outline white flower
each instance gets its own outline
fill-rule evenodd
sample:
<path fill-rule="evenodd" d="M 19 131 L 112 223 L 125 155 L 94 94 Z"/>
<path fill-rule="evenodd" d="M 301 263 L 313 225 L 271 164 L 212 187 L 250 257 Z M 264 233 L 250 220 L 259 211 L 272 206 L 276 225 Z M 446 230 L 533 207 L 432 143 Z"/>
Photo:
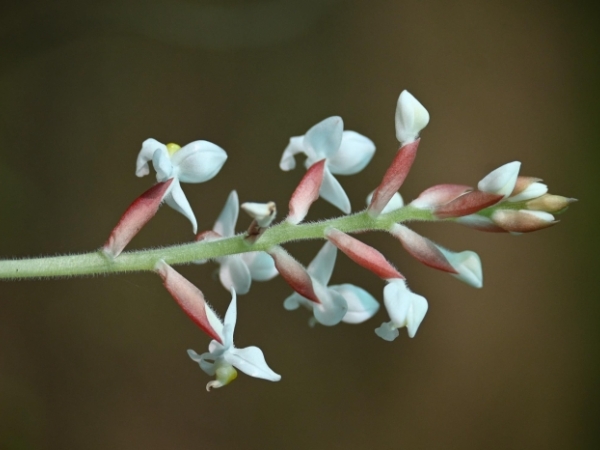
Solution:
<path fill-rule="evenodd" d="M 427 126 L 430 118 L 428 111 L 423 106 L 412 94 L 405 90 L 400 95 L 397 104 L 395 119 L 397 140 L 403 145 L 405 145 L 415 141 L 419 136 L 420 131 Z"/>
<path fill-rule="evenodd" d="M 244 253 L 216 258 L 216 260 L 220 265 L 219 274 L 219 278 L 223 286 L 229 290 L 232 286 L 240 294 L 245 294 L 249 292 L 252 280 L 263 281 L 270 280 L 278 274 L 272 257 L 264 252 L 248 252 Z M 234 236 L 235 232 L 235 226 L 238 218 L 239 208 L 239 202 L 237 193 L 234 189 L 229 195 L 225 205 L 218 218 L 214 226 L 213 230 L 221 236 L 226 237 Z"/>
<path fill-rule="evenodd" d="M 451 265 L 458 273 L 452 275 L 465 283 L 477 288 L 481 288 L 483 283 L 483 275 L 481 261 L 477 253 L 471 251 L 453 252 L 440 246 L 436 246 L 446 258 Z"/>
<path fill-rule="evenodd" d="M 354 324 L 361 323 L 372 317 L 379 310 L 379 304 L 371 295 L 362 288 L 349 284 L 327 286 L 335 264 L 337 249 L 331 242 L 326 242 L 306 270 L 312 278 L 318 298 L 323 302 L 319 305 L 294 292 L 283 302 L 286 310 L 295 310 L 301 305 L 313 310 L 315 320 L 324 325 L 333 325 L 341 321 Z M 344 305 L 347 308 L 341 309 Z"/>
<path fill-rule="evenodd" d="M 149 174 L 149 166 L 147 162 L 151 161 L 156 172 L 157 181 L 162 182 L 173 177 L 173 181 L 164 198 L 168 205 L 188 218 L 193 226 L 194 233 L 197 233 L 197 222 L 190 205 L 179 183 L 199 183 L 207 181 L 214 177 L 220 170 L 227 158 L 226 152 L 215 144 L 201 140 L 192 142 L 183 147 L 171 143 L 165 145 L 154 139 L 147 139 L 143 144 L 137 158 L 136 169 L 136 176 L 141 177 Z"/>
<path fill-rule="evenodd" d="M 343 131 L 343 121 L 341 117 L 335 116 L 325 119 L 314 126 L 303 136 L 292 137 L 289 144 L 283 153 L 280 163 L 280 169 L 287 171 L 294 169 L 296 165 L 294 154 L 303 153 L 307 156 L 305 163 L 306 168 L 325 158 L 326 162 L 323 179 L 320 191 L 320 196 L 347 214 L 351 211 L 350 202 L 344 190 L 333 174 L 350 175 L 360 172 L 370 161 L 375 151 L 375 146 L 371 140 L 364 136 L 353 131 Z"/>
<path fill-rule="evenodd" d="M 516 185 L 521 163 L 515 160 L 514 162 L 508 163 L 494 170 L 484 177 L 478 184 L 478 188 L 480 191 L 494 194 L 502 195 L 506 198 L 509 197 Z"/>
<path fill-rule="evenodd" d="M 391 321 L 383 324 L 375 330 L 376 334 L 385 340 L 392 341 L 399 335 L 398 328 L 406 327 L 408 332 L 409 337 L 413 338 L 428 309 L 428 304 L 425 298 L 410 291 L 407 286 L 405 280 L 399 279 L 392 279 L 384 289 L 384 302 Z"/>
<path fill-rule="evenodd" d="M 209 352 L 198 355 L 194 350 L 188 350 L 189 357 L 198 363 L 203 371 L 210 376 L 216 376 L 216 380 L 207 383 L 207 390 L 227 385 L 237 377 L 236 368 L 253 377 L 273 381 L 278 381 L 282 378 L 268 367 L 262 351 L 257 347 L 253 346 L 239 349 L 234 346 L 233 337 L 237 317 L 236 292 L 232 287 L 231 291 L 232 299 L 223 323 L 213 319 L 212 324 L 223 343 L 213 340 L 209 343 Z"/>

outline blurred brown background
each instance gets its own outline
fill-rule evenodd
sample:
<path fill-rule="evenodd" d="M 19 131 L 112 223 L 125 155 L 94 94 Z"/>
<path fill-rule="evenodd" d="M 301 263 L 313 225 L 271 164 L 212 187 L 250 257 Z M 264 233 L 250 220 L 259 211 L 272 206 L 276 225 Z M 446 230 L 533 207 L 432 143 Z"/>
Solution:
<path fill-rule="evenodd" d="M 177 307 L 152 274 L 0 284 L 0 449 L 526 449 L 579 449 L 599 446 L 599 318 L 597 210 L 600 76 L 599 11 L 591 2 L 515 1 L 274 0 L 252 1 L 167 0 L 106 2 L 11 2 L 0 9 L 0 166 L 1 256 L 16 257 L 86 251 L 100 247 L 126 206 L 154 180 L 134 177 L 134 162 L 142 141 L 148 137 L 181 143 L 204 138 L 226 148 L 230 158 L 219 175 L 204 185 L 183 185 L 202 229 L 210 229 L 230 190 L 238 189 L 241 201 L 276 201 L 283 216 L 289 195 L 304 171 L 280 172 L 277 162 L 288 140 L 329 115 L 341 114 L 347 127 L 371 137 L 379 148 L 372 163 L 361 174 L 341 179 L 356 209 L 362 208 L 366 194 L 375 187 L 395 151 L 394 108 L 400 90 L 409 89 L 432 113 L 417 160 L 402 192 L 408 200 L 435 183 L 448 182 L 473 184 L 494 167 L 515 159 L 523 161 L 523 174 L 543 177 L 553 192 L 581 199 L 553 229 L 518 237 L 480 233 L 454 225 L 418 225 L 414 228 L 454 250 L 472 249 L 483 257 L 485 286 L 479 291 L 414 262 L 391 237 L 381 234 L 366 236 L 408 276 L 412 289 L 429 299 L 430 311 L 413 341 L 404 334 L 393 343 L 382 342 L 372 330 L 387 318 L 383 310 L 365 325 L 307 328 L 307 312 L 287 313 L 281 304 L 290 291 L 281 279 L 254 284 L 250 294 L 240 298 L 237 344 L 261 346 L 271 367 L 284 376 L 278 384 L 241 376 L 229 387 L 209 394 L 203 389 L 209 378 L 185 355 L 187 347 L 203 352 L 209 341 Z M 130 247 L 167 245 L 192 239 L 189 222 L 165 207 Z M 214 265 L 181 268 L 221 313 L 230 297 L 214 278 Z M 356 282 L 381 299 L 382 282 L 340 256 L 332 282 Z M 300 260 L 308 264 L 321 244 L 288 246 Z M 313 219 L 337 214 L 335 209 L 320 201 L 310 212 Z"/>

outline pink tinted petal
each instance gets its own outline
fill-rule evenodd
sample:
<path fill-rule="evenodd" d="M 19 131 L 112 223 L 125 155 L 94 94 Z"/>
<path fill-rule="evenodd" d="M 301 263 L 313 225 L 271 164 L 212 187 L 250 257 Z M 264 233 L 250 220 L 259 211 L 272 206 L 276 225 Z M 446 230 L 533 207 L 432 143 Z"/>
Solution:
<path fill-rule="evenodd" d="M 390 279 L 395 278 L 402 279 L 405 277 L 395 269 L 379 251 L 347 234 L 333 228 L 329 228 L 326 232 L 326 238 L 330 241 L 356 263 L 371 271 L 383 279 Z"/>
<path fill-rule="evenodd" d="M 111 257 L 117 257 L 140 230 L 157 212 L 165 193 L 174 179 L 170 179 L 164 182 L 156 184 L 141 195 L 129 206 L 110 235 L 103 248 L 104 252 Z"/>
<path fill-rule="evenodd" d="M 282 278 L 298 293 L 302 296 L 316 303 L 320 302 L 314 290 L 311 278 L 303 266 L 281 247 L 277 246 L 268 251 L 275 261 L 275 265 Z"/>
<path fill-rule="evenodd" d="M 312 165 L 307 171 L 292 195 L 289 204 L 289 208 L 290 212 L 286 220 L 293 224 L 298 224 L 305 218 L 312 203 L 318 199 L 324 173 L 325 160 L 324 159 Z"/>
<path fill-rule="evenodd" d="M 416 157 L 417 150 L 419 145 L 420 139 L 414 141 L 401 147 L 398 151 L 392 163 L 386 172 L 381 183 L 374 192 L 373 197 L 368 209 L 371 215 L 376 216 L 380 214 L 393 196 L 399 189 L 402 185 L 408 174 Z"/>
<path fill-rule="evenodd" d="M 549 227 L 557 223 L 553 215 L 545 212 L 538 211 L 516 210 L 498 210 L 492 214 L 492 221 L 507 231 L 521 233 L 536 231 Z"/>
<path fill-rule="evenodd" d="M 472 191 L 465 194 L 448 203 L 437 208 L 434 211 L 435 216 L 441 219 L 460 217 L 472 214 L 495 204 L 502 200 L 504 197 L 503 195 L 490 193 L 479 191 Z"/>
<path fill-rule="evenodd" d="M 157 265 L 155 269 L 163 281 L 165 287 L 183 310 L 208 336 L 220 343 L 223 344 L 222 331 L 223 326 L 209 306 L 206 302 L 204 296 L 200 290 L 170 266 L 161 260 Z"/>
<path fill-rule="evenodd" d="M 395 224 L 389 232 L 394 236 L 399 239 L 402 245 L 410 255 L 419 261 L 428 266 L 439 270 L 454 274 L 458 273 L 454 267 L 450 263 L 444 255 L 433 242 L 408 228 L 399 224 Z"/>
<path fill-rule="evenodd" d="M 440 184 L 429 188 L 422 192 L 419 197 L 411 202 L 411 205 L 417 208 L 423 209 L 434 208 L 448 203 L 466 193 L 473 190 L 473 188 L 464 185 L 448 184 Z"/>

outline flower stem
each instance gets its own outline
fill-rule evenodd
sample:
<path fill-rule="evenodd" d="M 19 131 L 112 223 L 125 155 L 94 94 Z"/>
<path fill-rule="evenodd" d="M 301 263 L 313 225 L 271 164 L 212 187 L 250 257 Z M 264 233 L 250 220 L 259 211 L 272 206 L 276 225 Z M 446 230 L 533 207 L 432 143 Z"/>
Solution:
<path fill-rule="evenodd" d="M 414 220 L 427 221 L 437 220 L 430 211 L 417 209 L 409 205 L 395 211 L 373 218 L 365 211 L 346 216 L 317 222 L 294 225 L 284 221 L 267 229 L 255 242 L 249 242 L 243 234 L 218 240 L 195 242 L 153 249 L 125 252 L 113 260 L 100 250 L 82 254 L 21 259 L 0 260 L 0 279 L 23 279 L 79 276 L 142 271 L 152 271 L 159 260 L 163 260 L 171 265 L 190 263 L 194 261 L 253 251 L 263 251 L 288 242 L 300 240 L 325 239 L 325 230 L 330 227 L 349 233 L 379 230 L 388 231 L 392 224 Z"/>

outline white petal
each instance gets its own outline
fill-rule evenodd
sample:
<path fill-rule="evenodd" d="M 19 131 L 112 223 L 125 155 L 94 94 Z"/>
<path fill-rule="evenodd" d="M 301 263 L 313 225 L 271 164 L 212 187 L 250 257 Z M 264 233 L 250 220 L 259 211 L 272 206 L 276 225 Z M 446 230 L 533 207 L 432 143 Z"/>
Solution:
<path fill-rule="evenodd" d="M 319 282 L 325 286 L 329 283 L 335 265 L 337 254 L 337 248 L 328 240 L 322 247 L 307 268 L 308 273 Z"/>
<path fill-rule="evenodd" d="M 176 177 L 171 184 L 171 189 L 165 197 L 165 202 L 172 208 L 184 215 L 192 223 L 193 229 L 193 233 L 197 234 L 197 221 L 189 203 L 180 185 L 179 181 Z"/>
<path fill-rule="evenodd" d="M 333 116 L 326 119 L 313 126 L 306 134 L 304 138 L 304 147 L 306 152 L 310 159 L 314 159 L 313 163 L 320 159 L 330 157 L 339 149 L 341 143 L 343 130 L 343 121 L 341 117 L 337 116 Z"/>
<path fill-rule="evenodd" d="M 214 361 L 215 357 L 210 353 L 203 353 L 202 355 L 198 355 L 194 350 L 188 349 L 187 352 L 191 359 L 199 364 L 202 370 L 210 376 L 214 376 L 216 372 L 214 366 L 214 362 L 206 361 L 209 359 Z"/>
<path fill-rule="evenodd" d="M 214 231 L 225 237 L 232 237 L 235 233 L 235 227 L 237 222 L 239 210 L 239 202 L 237 193 L 234 189 L 229 195 L 223 208 L 213 228 Z"/>
<path fill-rule="evenodd" d="M 136 176 L 141 177 L 147 175 L 149 172 L 149 167 L 148 162 L 152 160 L 154 154 L 157 149 L 162 149 L 167 153 L 167 149 L 165 145 L 154 139 L 151 138 L 144 141 L 141 149 L 138 155 L 136 163 Z"/>
<path fill-rule="evenodd" d="M 329 168 L 333 174 L 349 175 L 357 173 L 364 169 L 371 160 L 375 151 L 375 145 L 370 139 L 354 131 L 343 131 L 342 138 L 339 150 L 329 157 L 327 161 Z"/>
<path fill-rule="evenodd" d="M 311 308 L 312 310 L 312 306 L 310 301 L 299 294 L 295 293 L 292 294 L 284 300 L 284 308 L 289 311 L 296 310 L 302 304 Z"/>
<path fill-rule="evenodd" d="M 313 303 L 313 313 L 316 320 L 323 325 L 328 326 L 332 326 L 339 323 L 347 313 L 347 304 L 342 295 L 335 291 L 326 288 L 315 281 L 313 284 L 318 297 L 321 302 L 320 304 Z"/>
<path fill-rule="evenodd" d="M 152 161 L 155 170 L 157 175 L 156 177 L 158 182 L 163 182 L 172 177 L 173 173 L 173 166 L 170 158 L 166 150 L 161 149 L 157 149 L 154 153 Z"/>
<path fill-rule="evenodd" d="M 223 286 L 227 289 L 235 288 L 236 292 L 241 295 L 248 293 L 251 285 L 251 277 L 250 272 L 246 264 L 240 256 L 241 255 L 231 255 L 223 258 L 219 272 L 219 278 Z"/>
<path fill-rule="evenodd" d="M 516 184 L 521 163 L 515 160 L 514 162 L 508 163 L 496 169 L 483 178 L 478 184 L 478 189 L 481 191 L 500 195 L 509 196 L 512 192 Z"/>
<path fill-rule="evenodd" d="M 383 209 L 380 214 L 388 213 L 394 211 L 403 207 L 404 205 L 403 199 L 399 193 L 395 193 L 392 197 L 388 203 Z M 374 192 L 373 190 L 368 196 L 366 202 L 367 206 L 370 205 Z"/>
<path fill-rule="evenodd" d="M 266 362 L 262 351 L 258 347 L 252 346 L 241 349 L 234 348 L 225 353 L 224 359 L 241 371 L 250 376 L 271 381 L 279 381 L 282 377 L 270 369 Z"/>
<path fill-rule="evenodd" d="M 409 337 L 413 338 L 415 335 L 421 323 L 425 316 L 428 309 L 428 304 L 425 298 L 421 296 L 415 294 L 411 301 L 411 305 L 408 312 L 407 319 L 407 325 L 406 325 Z"/>
<path fill-rule="evenodd" d="M 244 260 L 250 272 L 251 278 L 258 281 L 267 281 L 278 275 L 273 258 L 265 252 L 250 252 L 241 254 L 242 259 Z"/>
<path fill-rule="evenodd" d="M 319 193 L 321 197 L 335 206 L 347 215 L 351 212 L 351 206 L 348 197 L 340 184 L 331 173 L 326 165 L 324 173 L 323 179 Z"/>
<path fill-rule="evenodd" d="M 230 290 L 232 298 L 224 318 L 223 325 L 224 325 L 223 330 L 224 340 L 223 344 L 225 348 L 233 346 L 233 336 L 237 319 L 237 297 L 235 289 L 232 287 Z"/>
<path fill-rule="evenodd" d="M 282 155 L 280 162 L 280 166 L 281 170 L 288 171 L 293 169 L 296 167 L 296 163 L 294 155 L 304 152 L 304 136 L 298 136 L 291 138 L 289 143 Z"/>
<path fill-rule="evenodd" d="M 227 154 L 223 149 L 216 145 L 207 141 L 199 140 L 188 144 L 173 154 L 172 159 L 173 165 L 178 168 L 178 177 L 182 182 L 191 183 L 198 183 L 207 181 L 214 177 L 221 169 L 227 158 Z"/>
<path fill-rule="evenodd" d="M 379 304 L 374 297 L 362 288 L 349 284 L 341 284 L 343 285 L 330 286 L 329 289 L 337 292 L 342 295 L 346 301 L 348 309 L 346 315 L 342 318 L 342 322 L 356 324 L 361 323 L 371 318 L 379 309 Z"/>
<path fill-rule="evenodd" d="M 482 288 L 483 276 L 480 257 L 474 252 L 470 251 L 465 251 L 457 253 L 448 250 L 438 246 L 439 249 L 459 274 L 451 274 L 456 278 L 474 287 L 478 288 Z"/>
<path fill-rule="evenodd" d="M 410 293 L 403 280 L 397 280 L 387 284 L 384 289 L 384 303 L 387 311 L 392 323 L 397 327 L 401 327 L 405 326 L 408 312 L 410 305 L 409 295 Z"/>
<path fill-rule="evenodd" d="M 399 332 L 397 328 L 395 328 L 391 322 L 387 322 L 389 323 L 384 323 L 379 327 L 375 329 L 375 333 L 380 337 L 385 340 L 390 342 L 394 340 L 399 336 Z"/>
<path fill-rule="evenodd" d="M 548 188 L 546 184 L 538 182 L 534 182 L 521 192 L 518 194 L 507 199 L 510 202 L 524 201 L 529 200 L 540 197 L 548 192 Z"/>
<path fill-rule="evenodd" d="M 395 120 L 396 126 L 396 134 L 398 141 L 403 144 L 407 144 L 414 141 L 418 137 L 420 132 L 429 123 L 429 113 L 417 99 L 411 94 L 405 90 L 400 95 L 397 104 Z"/>
<path fill-rule="evenodd" d="M 245 211 L 248 215 L 254 219 L 259 227 L 267 227 L 271 224 L 275 217 L 276 213 L 276 206 L 274 202 L 262 203 L 250 202 L 246 202 L 241 205 L 241 209 Z"/>

